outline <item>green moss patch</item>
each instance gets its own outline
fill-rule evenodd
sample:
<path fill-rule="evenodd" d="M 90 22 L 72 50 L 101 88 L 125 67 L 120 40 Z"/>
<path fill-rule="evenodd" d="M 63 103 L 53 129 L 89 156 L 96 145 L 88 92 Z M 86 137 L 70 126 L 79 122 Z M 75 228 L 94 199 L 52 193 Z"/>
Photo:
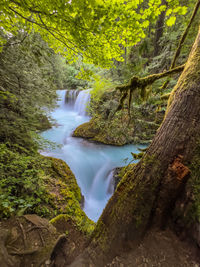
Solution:
<path fill-rule="evenodd" d="M 47 167 L 46 172 L 49 175 L 45 178 L 46 182 L 46 187 L 51 200 L 50 203 L 54 208 L 54 212 L 61 215 L 59 215 L 51 221 L 54 224 L 61 220 L 72 221 L 74 225 L 76 225 L 81 232 L 88 235 L 93 231 L 95 223 L 89 219 L 81 208 L 81 206 L 83 199 L 80 189 L 72 172 L 66 163 L 62 160 L 49 157 L 48 159 L 50 163 L 50 167 Z"/>

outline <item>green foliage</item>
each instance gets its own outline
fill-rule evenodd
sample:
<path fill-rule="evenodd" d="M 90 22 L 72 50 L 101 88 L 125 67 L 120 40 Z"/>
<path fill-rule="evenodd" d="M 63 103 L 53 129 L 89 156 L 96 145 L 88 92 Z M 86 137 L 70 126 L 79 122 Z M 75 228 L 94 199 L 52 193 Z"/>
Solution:
<path fill-rule="evenodd" d="M 15 35 L 19 28 L 26 32 L 30 32 L 33 27 L 35 31 L 39 31 L 42 37 L 56 52 L 60 52 L 66 56 L 69 60 L 73 60 L 81 55 L 87 62 L 97 64 L 95 65 L 106 67 L 112 65 L 113 58 L 119 61 L 123 61 L 123 47 L 130 47 L 140 42 L 146 35 L 146 30 L 149 26 L 149 24 L 155 22 L 157 18 L 163 10 L 169 9 L 168 15 L 174 18 L 175 15 L 185 13 L 186 7 L 181 7 L 178 0 L 167 0 L 168 4 L 166 6 L 161 4 L 161 0 L 135 1 L 128 1 L 118 0 L 112 1 L 108 0 L 104 1 L 100 0 L 77 1 L 73 0 L 68 2 L 60 0 L 53 0 L 43 1 L 37 0 L 33 3 L 31 0 L 23 1 L 13 1 L 3 0 L 0 5 L 1 9 L 0 18 L 4 30 L 4 34 L 8 32 Z M 4 43 L 3 33 L 1 36 L 2 43 Z M 170 18 L 170 25 L 175 21 Z"/>
<path fill-rule="evenodd" d="M 54 225 L 55 227 L 60 224 L 67 225 L 68 220 L 69 221 L 72 221 L 73 223 L 81 232 L 89 237 L 93 231 L 95 227 L 95 223 L 87 217 L 83 211 L 78 207 L 76 207 L 76 210 L 74 207 L 74 213 L 65 214 L 61 214 L 51 220 L 50 223 Z M 66 231 L 65 232 L 66 234 Z"/>
<path fill-rule="evenodd" d="M 93 100 L 94 101 L 98 101 L 100 99 L 104 92 L 115 87 L 116 83 L 115 85 L 112 81 L 100 76 L 101 75 L 96 75 L 95 79 L 92 85 L 91 96 Z"/>
<path fill-rule="evenodd" d="M 70 64 L 66 63 L 61 70 L 62 72 L 63 87 L 69 89 L 79 89 L 88 88 L 90 85 L 90 75 L 93 74 L 94 67 L 93 65 L 81 63 L 81 61 L 79 60 L 75 63 Z M 64 60 L 63 57 L 62 60 Z"/>
<path fill-rule="evenodd" d="M 54 73 L 55 65 L 53 64 L 55 56 L 52 49 L 47 46 L 38 34 L 33 34 L 29 36 L 20 35 L 16 37 L 10 38 L 0 55 L 0 117 L 1 123 L 5 126 L 0 128 L 0 142 L 9 142 L 14 144 L 18 144 L 29 149 L 36 149 L 37 144 L 32 137 L 32 133 L 37 130 L 48 127 L 47 119 L 45 119 L 46 112 L 55 105 L 56 95 L 56 83 Z M 14 42 L 20 42 L 19 44 L 11 45 Z M 47 108 L 44 110 L 44 106 Z"/>
<path fill-rule="evenodd" d="M 45 190 L 43 181 L 42 176 L 44 175 L 42 170 L 43 166 L 47 164 L 47 162 L 41 159 L 38 154 L 34 154 L 30 155 L 21 151 L 25 150 L 24 149 L 16 145 L 15 149 L 11 149 L 5 144 L 0 144 L 0 209 L 1 217 L 8 217 L 14 214 L 21 215 L 24 213 L 32 212 L 36 212 L 41 215 L 45 215 L 48 213 L 48 209 L 38 209 L 38 206 L 45 203 L 48 203 L 48 196 Z"/>
<path fill-rule="evenodd" d="M 175 24 L 176 18 L 175 16 L 171 16 L 167 21 L 167 25 L 171 27 L 171 26 Z"/>
<path fill-rule="evenodd" d="M 45 215 L 49 214 L 48 205 L 48 195 L 44 188 L 44 183 L 43 179 L 44 173 L 43 169 L 45 164 L 49 164 L 36 152 L 43 144 L 36 134 L 36 131 L 45 129 L 51 126 L 46 116 L 47 111 L 55 106 L 57 81 L 54 72 L 58 66 L 54 65 L 55 54 L 41 38 L 38 34 L 33 33 L 29 36 L 24 33 L 21 33 L 16 36 L 7 38 L 7 42 L 3 50 L 0 54 L 0 119 L 1 123 L 0 132 L 0 205 L 1 217 L 8 217 L 14 214 L 20 215 L 24 213 L 31 212 L 41 215 Z"/>

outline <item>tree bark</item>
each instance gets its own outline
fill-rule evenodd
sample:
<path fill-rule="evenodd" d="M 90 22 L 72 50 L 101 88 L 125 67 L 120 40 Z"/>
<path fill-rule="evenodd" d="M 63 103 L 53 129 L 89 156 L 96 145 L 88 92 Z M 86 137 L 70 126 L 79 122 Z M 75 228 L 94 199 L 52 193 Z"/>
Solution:
<path fill-rule="evenodd" d="M 166 11 L 163 11 L 158 18 L 156 25 L 156 29 L 154 43 L 154 57 L 158 55 L 159 55 L 160 49 L 161 51 L 159 40 L 160 42 L 160 39 L 163 35 L 163 30 L 165 19 Z M 166 0 L 162 0 L 162 5 L 166 5 Z"/>
<path fill-rule="evenodd" d="M 125 246 L 127 241 L 131 241 L 132 245 L 136 246 L 150 226 L 154 224 L 160 227 L 165 227 L 167 220 L 182 189 L 190 176 L 190 171 L 187 166 L 191 163 L 198 140 L 200 140 L 200 29 L 192 49 L 185 67 L 172 93 L 169 101 L 168 108 L 165 118 L 156 135 L 144 156 L 138 164 L 126 173 L 104 210 L 93 233 L 90 244 L 86 250 L 72 266 L 103 266 L 115 256 L 121 247 Z"/>

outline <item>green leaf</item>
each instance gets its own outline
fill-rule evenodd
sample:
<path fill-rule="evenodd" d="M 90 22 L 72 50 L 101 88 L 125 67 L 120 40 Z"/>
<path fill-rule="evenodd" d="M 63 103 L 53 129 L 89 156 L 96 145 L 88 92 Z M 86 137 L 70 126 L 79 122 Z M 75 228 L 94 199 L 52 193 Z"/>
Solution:
<path fill-rule="evenodd" d="M 174 25 L 176 21 L 176 17 L 175 16 L 171 16 L 167 21 L 166 23 L 168 27 L 169 26 L 170 27 Z"/>

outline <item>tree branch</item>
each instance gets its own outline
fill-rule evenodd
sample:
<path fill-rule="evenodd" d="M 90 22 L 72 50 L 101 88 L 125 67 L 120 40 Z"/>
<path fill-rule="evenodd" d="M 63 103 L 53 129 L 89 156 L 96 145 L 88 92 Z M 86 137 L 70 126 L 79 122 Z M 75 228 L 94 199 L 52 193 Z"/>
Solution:
<path fill-rule="evenodd" d="M 76 54 L 80 56 L 82 56 L 82 54 L 74 49 L 74 47 L 81 50 L 79 47 L 69 40 L 64 36 L 62 36 L 60 32 L 58 30 L 48 26 L 45 24 L 41 17 L 41 13 L 37 12 L 37 16 L 38 16 L 41 23 L 36 22 L 36 21 L 26 17 L 22 15 L 22 14 L 15 10 L 11 7 L 8 8 L 17 15 L 24 19 L 25 20 L 31 23 L 36 25 L 45 30 L 57 40 L 61 43 L 65 45 L 66 47 L 67 48 L 71 50 Z M 70 43 L 73 47 L 69 46 L 64 40 L 65 40 Z M 13 1 L 11 2 L 13 2 L 17 4 L 17 2 Z M 57 36 L 55 35 L 58 35 L 62 38 L 60 38 Z"/>
<path fill-rule="evenodd" d="M 66 44 L 66 43 L 59 38 L 55 35 L 56 33 L 55 31 L 55 33 L 51 31 L 50 30 L 43 21 L 40 15 L 38 15 L 43 27 L 41 28 L 43 28 L 48 32 L 57 40 L 65 45 L 68 49 L 73 50 L 74 53 L 79 54 L 76 50 L 75 52 L 75 49 Z"/>
<path fill-rule="evenodd" d="M 183 65 L 179 66 L 170 70 L 157 74 L 150 75 L 145 77 L 141 78 L 137 76 L 133 76 L 127 84 L 116 87 L 116 89 L 121 91 L 126 91 L 129 89 L 134 91 L 137 88 L 143 88 L 154 83 L 157 80 L 165 77 L 168 76 L 178 73 L 182 72 L 185 66 L 186 65 Z"/>
<path fill-rule="evenodd" d="M 145 77 L 141 78 L 137 76 L 133 76 L 127 84 L 119 86 L 116 87 L 116 90 L 120 90 L 121 94 L 122 94 L 121 97 L 119 105 L 114 113 L 115 113 L 123 108 L 123 106 L 124 102 L 128 95 L 128 91 L 129 93 L 129 110 L 131 105 L 130 105 L 132 101 L 132 97 L 133 91 L 135 91 L 137 89 L 141 90 L 140 92 L 144 99 L 146 87 L 153 84 L 155 81 L 165 77 L 168 76 L 178 73 L 182 72 L 185 66 L 186 65 L 182 65 L 180 66 L 179 66 L 170 70 L 166 71 L 162 73 L 150 75 Z"/>
<path fill-rule="evenodd" d="M 27 37 L 29 35 L 26 33 L 23 38 L 22 40 L 11 43 L 7 42 L 6 44 L 2 45 L 0 45 L 0 47 L 5 47 L 12 46 L 20 44 L 22 44 Z"/>

